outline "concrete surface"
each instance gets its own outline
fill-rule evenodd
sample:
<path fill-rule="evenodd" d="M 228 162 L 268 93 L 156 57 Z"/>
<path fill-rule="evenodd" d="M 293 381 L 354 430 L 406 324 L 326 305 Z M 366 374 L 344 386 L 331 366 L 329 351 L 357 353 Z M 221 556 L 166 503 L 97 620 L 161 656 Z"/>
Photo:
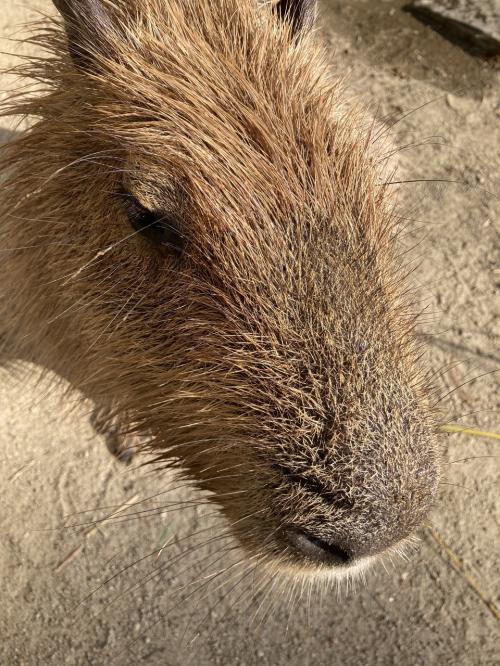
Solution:
<path fill-rule="evenodd" d="M 77 664 L 163 665 L 384 666 L 492 666 L 500 662 L 499 608 L 500 603 L 499 524 L 500 442 L 458 434 L 443 435 L 446 476 L 428 528 L 410 559 L 376 569 L 357 590 L 332 591 L 295 588 L 283 582 L 266 584 L 238 564 L 230 542 L 210 540 L 218 531 L 211 507 L 173 504 L 196 496 L 161 473 L 119 467 L 88 425 L 88 404 L 68 410 L 62 391 L 38 380 L 35 368 L 27 368 L 24 375 L 0 378 L 0 582 L 0 665 Z M 493 68 L 452 45 L 402 11 L 398 1 L 324 1 L 322 18 L 335 66 L 351 72 L 353 94 L 360 94 L 389 125 L 400 153 L 402 205 L 408 216 L 408 247 L 418 244 L 411 255 L 420 261 L 415 280 L 422 286 L 429 314 L 425 324 L 433 367 L 447 370 L 440 379 L 443 395 L 462 384 L 442 400 L 451 421 L 500 432 L 500 333 L 500 231 L 498 213 L 499 124 L 498 75 Z M 49 1 L 29 0 L 1 6 L 0 36 L 12 35 L 17 24 L 34 15 L 33 8 L 50 11 Z M 140 560 L 166 538 L 171 540 L 162 555 Z M 114 519 L 94 529 L 91 522 L 120 509 Z M 207 585 L 209 571 L 234 567 Z M 4 42 L 4 50 L 20 52 L 21 48 Z M 13 59 L 3 54 L 0 65 L 8 65 Z M 163 565 L 151 581 L 144 577 Z M 13 83 L 6 75 L 1 90 Z M 152 508 L 154 514 L 131 515 Z M 145 501 L 148 496 L 167 491 L 164 495 Z M 126 501 L 139 503 L 127 510 Z"/>

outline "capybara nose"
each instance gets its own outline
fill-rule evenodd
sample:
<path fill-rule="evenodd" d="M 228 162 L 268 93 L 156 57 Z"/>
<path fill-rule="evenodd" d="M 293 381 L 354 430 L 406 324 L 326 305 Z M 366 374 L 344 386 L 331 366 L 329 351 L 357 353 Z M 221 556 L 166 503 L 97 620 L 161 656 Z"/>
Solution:
<path fill-rule="evenodd" d="M 322 564 L 334 566 L 346 566 L 352 563 L 354 558 L 345 548 L 333 542 L 326 541 L 301 531 L 289 530 L 288 535 L 289 541 L 300 554 L 307 559 L 316 564 Z"/>

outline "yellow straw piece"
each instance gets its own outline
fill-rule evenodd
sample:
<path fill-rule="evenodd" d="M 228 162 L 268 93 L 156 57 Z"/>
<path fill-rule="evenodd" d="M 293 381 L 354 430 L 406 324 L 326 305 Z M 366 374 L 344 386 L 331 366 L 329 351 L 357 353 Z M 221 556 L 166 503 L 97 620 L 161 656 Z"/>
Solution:
<path fill-rule="evenodd" d="M 482 437 L 500 441 L 500 434 L 492 432 L 487 431 L 483 431 L 465 427 L 458 425 L 451 424 L 439 426 L 442 432 L 457 433 L 465 434 L 478 437 Z"/>

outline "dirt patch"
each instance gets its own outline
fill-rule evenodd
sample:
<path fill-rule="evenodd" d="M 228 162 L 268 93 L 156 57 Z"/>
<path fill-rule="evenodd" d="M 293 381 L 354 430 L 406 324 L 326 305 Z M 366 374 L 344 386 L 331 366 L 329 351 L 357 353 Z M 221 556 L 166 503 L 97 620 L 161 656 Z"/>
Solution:
<path fill-rule="evenodd" d="M 327 0 L 322 4 L 324 24 L 343 37 L 342 54 L 357 61 L 363 61 L 372 69 L 386 68 L 388 73 L 402 80 L 418 80 L 450 92 L 479 99 L 494 87 L 498 68 L 498 59 L 476 57 L 462 48 L 453 46 L 448 40 L 404 10 L 408 4 L 407 0 L 383 0 L 376 2 L 369 0 Z"/>

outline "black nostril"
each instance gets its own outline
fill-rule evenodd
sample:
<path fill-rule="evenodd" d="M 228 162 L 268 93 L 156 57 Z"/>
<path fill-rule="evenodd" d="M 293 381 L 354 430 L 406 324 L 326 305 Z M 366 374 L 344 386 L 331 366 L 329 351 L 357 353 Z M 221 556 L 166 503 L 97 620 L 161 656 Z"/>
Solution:
<path fill-rule="evenodd" d="M 333 565 L 346 565 L 352 562 L 354 558 L 346 549 L 336 543 L 327 541 L 313 536 L 304 532 L 292 530 L 288 532 L 289 539 L 293 546 L 309 559 L 321 563 Z"/>
<path fill-rule="evenodd" d="M 339 546 L 311 536 L 308 536 L 309 541 L 315 546 L 320 549 L 326 553 L 332 558 L 336 559 L 340 563 L 346 563 L 351 560 L 351 556 L 343 549 Z"/>

